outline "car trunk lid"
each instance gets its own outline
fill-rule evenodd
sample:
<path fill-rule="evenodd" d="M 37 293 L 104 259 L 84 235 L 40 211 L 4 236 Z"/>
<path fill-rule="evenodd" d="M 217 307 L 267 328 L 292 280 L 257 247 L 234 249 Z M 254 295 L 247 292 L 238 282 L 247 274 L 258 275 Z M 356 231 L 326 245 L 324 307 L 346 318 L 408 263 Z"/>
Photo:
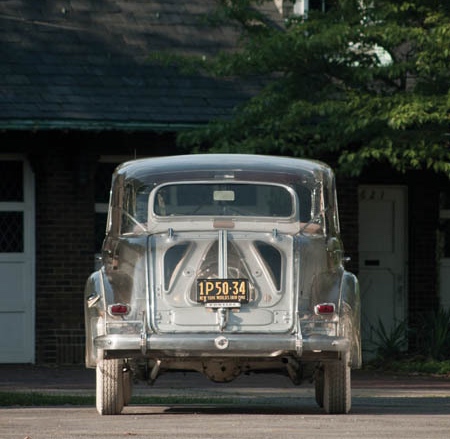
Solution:
<path fill-rule="evenodd" d="M 223 228 L 216 230 L 174 232 L 171 228 L 167 232 L 150 235 L 149 260 L 151 277 L 149 306 L 150 324 L 155 332 L 256 332 L 279 333 L 291 331 L 295 324 L 295 311 L 297 306 L 295 294 L 298 282 L 295 278 L 294 261 L 294 239 L 292 235 L 279 233 L 275 229 L 271 232 L 230 230 Z"/>

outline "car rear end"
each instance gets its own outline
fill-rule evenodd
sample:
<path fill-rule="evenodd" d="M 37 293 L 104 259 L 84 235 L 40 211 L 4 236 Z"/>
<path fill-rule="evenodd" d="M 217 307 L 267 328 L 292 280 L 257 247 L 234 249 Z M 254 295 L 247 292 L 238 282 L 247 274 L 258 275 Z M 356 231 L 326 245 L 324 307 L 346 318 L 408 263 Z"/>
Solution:
<path fill-rule="evenodd" d="M 356 284 L 342 266 L 340 240 L 329 235 L 338 228 L 337 217 L 325 209 L 324 202 L 334 202 L 321 177 L 328 175 L 328 167 L 311 163 L 301 172 L 277 166 L 277 173 L 266 169 L 262 160 L 250 165 L 217 166 L 217 156 L 211 156 L 195 171 L 186 168 L 151 173 L 146 178 L 117 173 L 111 197 L 110 222 L 111 229 L 105 240 L 103 268 L 91 276 L 86 287 L 86 319 L 88 339 L 92 340 L 86 355 L 87 366 L 101 369 L 109 359 L 125 371 L 144 361 L 151 381 L 163 370 L 189 369 L 201 372 L 214 381 L 226 382 L 245 372 L 277 369 L 286 372 L 297 385 L 303 379 L 304 364 L 311 363 L 323 377 L 322 387 L 332 389 L 324 364 L 344 364 L 337 374 L 346 374 L 351 363 L 352 335 L 344 331 L 342 321 L 352 321 L 356 311 L 346 303 Z M 318 388 L 316 400 L 330 412 L 345 412 L 349 410 L 347 382 L 336 398 Z M 117 413 L 117 395 L 113 401 L 100 397 L 100 412 Z M 105 383 L 104 373 L 100 373 L 101 393 L 112 383 Z M 142 176 L 142 161 L 134 166 Z"/>

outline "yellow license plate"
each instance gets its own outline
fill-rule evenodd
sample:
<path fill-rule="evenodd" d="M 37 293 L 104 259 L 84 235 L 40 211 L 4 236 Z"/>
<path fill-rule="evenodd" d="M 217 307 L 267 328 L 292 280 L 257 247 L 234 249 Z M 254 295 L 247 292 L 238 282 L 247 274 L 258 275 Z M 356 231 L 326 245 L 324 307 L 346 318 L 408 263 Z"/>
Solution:
<path fill-rule="evenodd" d="M 197 302 L 206 304 L 211 303 L 247 303 L 249 296 L 248 279 L 197 279 Z"/>

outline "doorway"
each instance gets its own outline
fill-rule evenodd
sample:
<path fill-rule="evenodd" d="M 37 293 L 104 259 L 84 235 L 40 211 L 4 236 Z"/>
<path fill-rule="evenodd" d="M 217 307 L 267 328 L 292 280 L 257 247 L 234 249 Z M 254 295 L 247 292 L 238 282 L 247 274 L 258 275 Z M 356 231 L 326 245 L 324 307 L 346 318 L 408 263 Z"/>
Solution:
<path fill-rule="evenodd" d="M 0 172 L 2 176 L 0 183 L 0 277 L 2 281 L 0 285 L 0 331 L 3 335 L 0 339 L 0 363 L 34 363 L 34 353 L 35 335 L 34 331 L 35 313 L 35 253 L 34 238 L 35 234 L 34 193 L 34 179 L 32 171 L 27 162 L 20 157 L 10 156 L 0 156 Z"/>
<path fill-rule="evenodd" d="M 361 311 L 363 362 L 375 358 L 377 344 L 380 340 L 378 336 L 378 331 L 383 328 L 389 335 L 397 326 L 405 323 L 407 316 L 407 299 L 408 295 L 407 274 L 407 228 L 406 211 L 407 195 L 406 188 L 402 186 L 367 185 L 359 187 L 359 277 L 361 292 Z"/>

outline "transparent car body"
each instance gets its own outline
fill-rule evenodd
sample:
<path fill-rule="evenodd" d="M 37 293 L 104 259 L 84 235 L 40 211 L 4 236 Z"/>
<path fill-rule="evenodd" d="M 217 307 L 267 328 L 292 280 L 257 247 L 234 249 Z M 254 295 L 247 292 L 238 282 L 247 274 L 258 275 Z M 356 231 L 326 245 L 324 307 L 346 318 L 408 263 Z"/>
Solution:
<path fill-rule="evenodd" d="M 85 289 L 86 367 L 97 368 L 97 408 L 100 414 L 118 414 L 131 396 L 130 375 L 153 382 L 160 373 L 175 370 L 193 370 L 204 374 L 213 381 L 227 382 L 245 372 L 279 371 L 287 374 L 298 385 L 307 377 L 314 378 L 316 385 L 316 402 L 329 413 L 347 413 L 350 409 L 350 369 L 361 367 L 359 286 L 356 277 L 344 269 L 343 247 L 340 237 L 334 173 L 325 163 L 291 158 L 235 154 L 208 154 L 134 160 L 120 165 L 113 174 L 106 234 L 102 250 L 102 267 L 88 278 Z"/>

